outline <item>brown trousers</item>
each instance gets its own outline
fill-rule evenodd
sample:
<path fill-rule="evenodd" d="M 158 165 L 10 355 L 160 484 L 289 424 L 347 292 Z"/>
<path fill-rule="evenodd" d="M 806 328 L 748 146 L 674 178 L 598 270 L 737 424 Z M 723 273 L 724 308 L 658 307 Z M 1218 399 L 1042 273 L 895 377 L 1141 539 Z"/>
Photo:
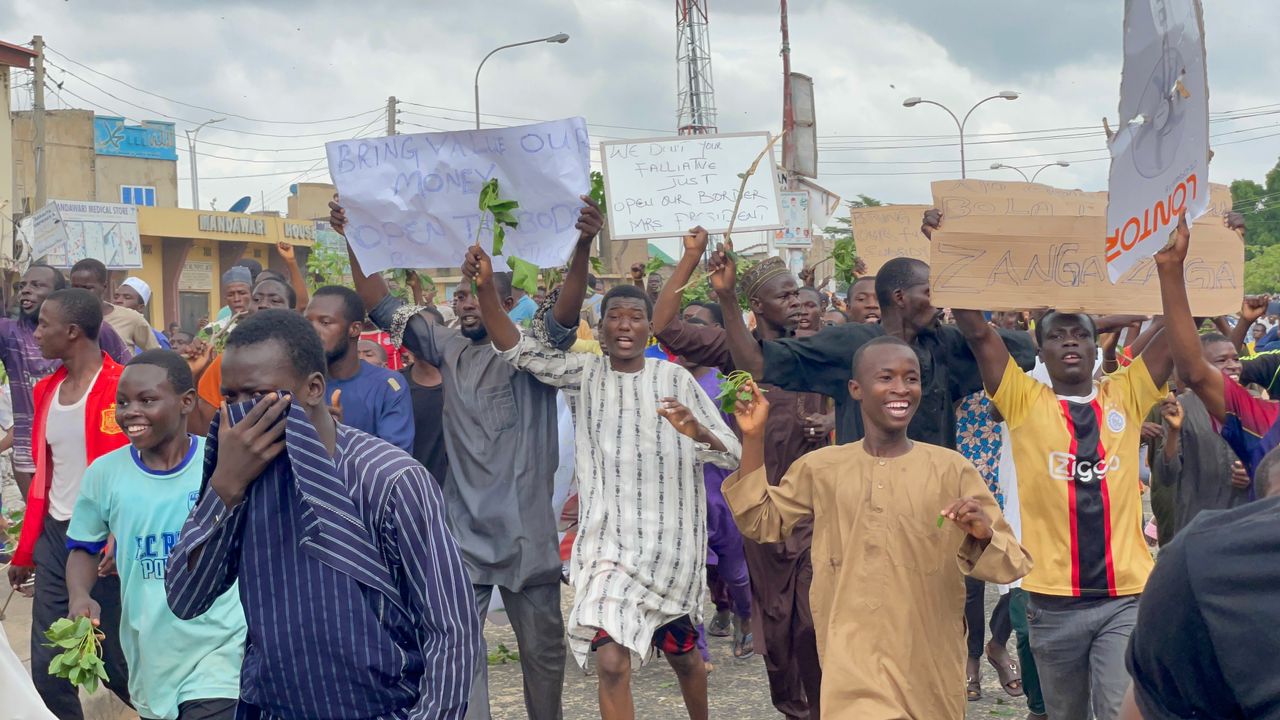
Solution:
<path fill-rule="evenodd" d="M 808 547 L 796 554 L 787 551 L 783 544 L 761 544 L 744 539 L 745 556 L 750 576 L 754 609 L 751 622 L 756 652 L 764 656 L 773 704 L 788 719 L 819 719 L 820 715 L 821 669 L 817 651 L 815 630 L 809 602 L 812 569 Z"/>

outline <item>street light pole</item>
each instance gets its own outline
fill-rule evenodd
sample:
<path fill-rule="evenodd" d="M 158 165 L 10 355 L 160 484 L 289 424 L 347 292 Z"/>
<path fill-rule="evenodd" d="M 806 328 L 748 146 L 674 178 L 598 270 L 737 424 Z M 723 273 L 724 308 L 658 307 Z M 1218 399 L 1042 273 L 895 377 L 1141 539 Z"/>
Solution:
<path fill-rule="evenodd" d="M 195 143 L 196 137 L 201 129 L 206 126 L 215 123 L 222 122 L 226 118 L 218 118 L 209 120 L 196 127 L 194 131 L 188 129 L 184 131 L 186 133 L 189 145 L 189 150 L 191 173 L 192 204 L 194 209 L 200 210 L 198 179 L 198 172 L 197 159 L 195 149 Z"/>
<path fill-rule="evenodd" d="M 967 177 L 966 172 L 964 135 L 965 127 L 970 116 L 977 107 L 991 100 L 997 99 L 1016 100 L 1020 96 L 1018 92 L 1008 91 L 1003 91 L 995 95 L 983 99 L 974 104 L 965 115 L 963 119 L 958 118 L 950 109 L 941 103 L 916 97 L 909 98 L 903 102 L 904 107 L 912 107 L 922 104 L 934 105 L 946 111 L 956 123 L 959 133 L 961 172 L 962 179 Z"/>
<path fill-rule="evenodd" d="M 991 165 L 990 169 L 995 170 L 1006 169 L 1013 170 L 1021 175 L 1026 182 L 1034 182 L 1040 173 L 1044 170 L 1053 167 L 1069 167 L 1071 163 L 1060 160 L 1042 166 L 1036 170 L 1029 179 L 1021 168 L 1016 167 L 997 162 Z"/>
<path fill-rule="evenodd" d="M 476 130 L 481 128 L 480 111 L 479 76 L 484 64 L 493 54 L 505 49 L 544 42 L 563 44 L 569 40 L 569 36 L 563 32 L 552 36 L 500 46 L 489 52 L 482 60 L 476 70 L 474 88 L 475 114 Z"/>

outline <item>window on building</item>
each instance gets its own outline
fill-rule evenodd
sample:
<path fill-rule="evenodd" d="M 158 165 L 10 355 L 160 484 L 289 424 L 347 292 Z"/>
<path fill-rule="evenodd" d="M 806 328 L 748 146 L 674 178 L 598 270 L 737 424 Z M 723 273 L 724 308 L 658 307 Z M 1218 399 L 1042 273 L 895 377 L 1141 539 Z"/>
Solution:
<path fill-rule="evenodd" d="M 123 185 L 120 187 L 121 193 L 121 202 L 125 204 L 129 204 L 145 206 L 155 206 L 155 187 L 151 186 L 133 186 Z"/>

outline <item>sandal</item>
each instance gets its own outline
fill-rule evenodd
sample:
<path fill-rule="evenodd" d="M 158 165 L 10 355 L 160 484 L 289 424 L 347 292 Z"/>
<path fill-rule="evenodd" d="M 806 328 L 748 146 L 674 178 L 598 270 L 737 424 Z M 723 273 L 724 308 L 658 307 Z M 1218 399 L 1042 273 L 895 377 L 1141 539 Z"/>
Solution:
<path fill-rule="evenodd" d="M 735 616 L 733 620 L 734 639 L 733 656 L 737 659 L 743 659 L 751 657 L 754 653 L 753 640 L 753 634 L 748 630 L 744 631 L 741 619 Z"/>
<path fill-rule="evenodd" d="M 733 614 L 728 610 L 717 611 L 711 621 L 706 627 L 708 635 L 715 637 L 729 637 L 732 632 L 731 626 Z"/>
<path fill-rule="evenodd" d="M 1021 676 L 1017 663 L 1008 656 L 1007 650 L 999 648 L 1004 651 L 1005 657 L 1003 662 L 997 661 L 988 649 L 987 659 L 996 671 L 1000 683 L 1008 695 L 1012 697 L 1022 697 L 1025 693 L 1022 686 Z"/>
<path fill-rule="evenodd" d="M 967 674 L 966 681 L 966 701 L 973 702 L 980 700 L 983 696 L 981 688 L 980 675 L 980 667 L 976 658 L 968 658 L 966 669 Z"/>

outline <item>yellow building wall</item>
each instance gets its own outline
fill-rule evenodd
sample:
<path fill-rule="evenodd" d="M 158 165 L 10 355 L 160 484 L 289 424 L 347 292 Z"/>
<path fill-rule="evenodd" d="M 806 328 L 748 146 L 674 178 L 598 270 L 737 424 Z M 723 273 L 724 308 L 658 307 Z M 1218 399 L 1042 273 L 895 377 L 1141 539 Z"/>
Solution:
<path fill-rule="evenodd" d="M 0 260 L 6 268 L 11 264 L 14 234 L 11 222 L 2 220 L 7 216 L 11 217 L 18 213 L 14 189 L 13 140 L 10 110 L 10 67 L 0 65 L 0 214 L 0 255 Z"/>
<path fill-rule="evenodd" d="M 121 199 L 120 187 L 124 185 L 139 186 L 153 186 L 156 190 L 156 206 L 174 208 L 178 207 L 177 162 L 169 160 L 138 158 L 104 155 L 97 155 L 95 177 L 97 201 L 119 203 Z"/>
<path fill-rule="evenodd" d="M 45 126 L 46 142 L 46 178 L 48 199 L 97 200 L 94 173 L 97 156 L 94 149 L 93 122 L 94 112 L 86 110 L 54 110 L 46 112 Z M 16 205 L 25 212 L 34 212 L 35 176 L 33 148 L 34 124 L 31 111 L 13 113 L 13 153 Z M 115 196 L 110 202 L 119 202 L 118 189 Z"/>
<path fill-rule="evenodd" d="M 163 331 L 164 327 L 163 268 L 163 243 L 157 238 L 141 238 L 143 267 L 115 273 L 118 278 L 137 277 L 147 283 L 152 288 L 152 297 L 148 309 L 148 319 L 155 329 Z"/>
<path fill-rule="evenodd" d="M 297 193 L 289 196 L 287 202 L 288 208 L 287 217 L 297 219 L 325 220 L 329 217 L 330 211 L 328 205 L 337 189 L 330 183 L 298 183 L 297 188 Z"/>

